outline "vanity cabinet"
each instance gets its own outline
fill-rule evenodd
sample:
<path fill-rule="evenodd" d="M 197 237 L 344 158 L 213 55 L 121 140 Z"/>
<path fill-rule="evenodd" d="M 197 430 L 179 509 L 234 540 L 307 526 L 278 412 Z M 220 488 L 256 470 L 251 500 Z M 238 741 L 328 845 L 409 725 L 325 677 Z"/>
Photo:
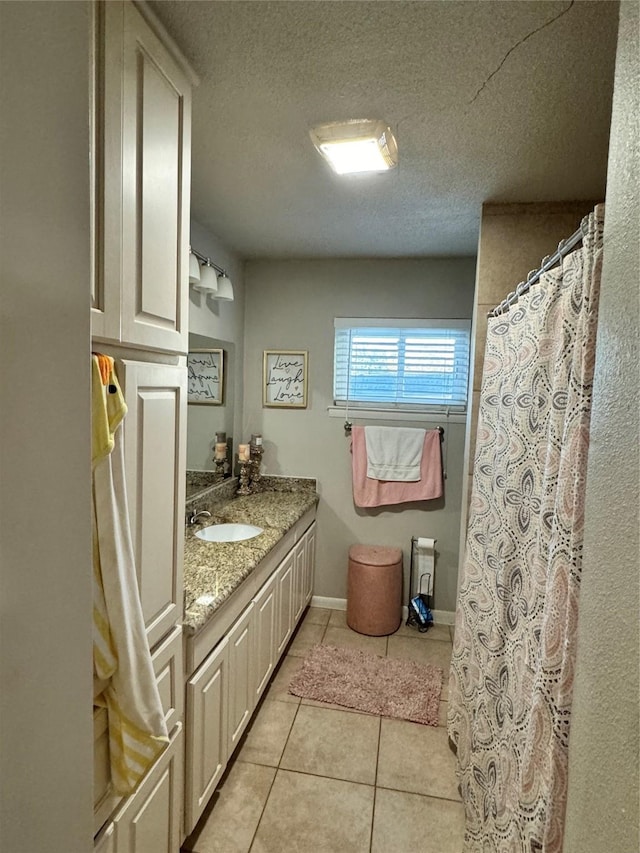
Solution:
<path fill-rule="evenodd" d="M 240 587 L 236 593 L 240 614 L 229 622 L 222 637 L 215 633 L 215 616 L 205 630 L 210 630 L 214 649 L 202 660 L 206 642 L 203 638 L 191 638 L 187 643 L 187 658 L 197 669 L 186 681 L 186 742 L 185 834 L 192 832 L 227 765 L 282 654 L 304 609 L 304 605 L 294 608 L 299 573 L 300 601 L 307 602 L 307 585 L 313 583 L 313 544 L 315 540 L 315 522 L 306 515 L 288 535 L 291 541 L 286 550 L 264 560 L 247 580 L 248 588 Z M 226 617 L 221 612 L 220 623 Z"/>
<path fill-rule="evenodd" d="M 188 263 L 190 184 L 191 73 L 176 48 L 156 22 L 149 23 L 150 13 L 142 7 L 145 15 L 132 2 L 114 1 L 96 4 L 94 119 L 93 231 L 92 334 L 95 339 L 149 350 L 186 353 L 188 348 Z"/>

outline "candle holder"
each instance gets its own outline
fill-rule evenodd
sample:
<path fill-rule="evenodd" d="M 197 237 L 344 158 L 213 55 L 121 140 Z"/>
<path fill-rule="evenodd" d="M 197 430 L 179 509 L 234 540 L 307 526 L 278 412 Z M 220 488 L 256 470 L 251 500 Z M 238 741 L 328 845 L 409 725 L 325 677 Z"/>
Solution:
<path fill-rule="evenodd" d="M 263 447 L 260 445 L 252 445 L 250 447 L 250 483 L 252 492 L 256 493 L 260 491 L 261 471 L 261 465 L 263 453 Z"/>
<path fill-rule="evenodd" d="M 252 492 L 250 482 L 250 472 L 251 460 L 239 460 L 240 471 L 239 472 L 239 486 L 237 492 L 238 495 L 250 495 Z"/>
<path fill-rule="evenodd" d="M 214 482 L 217 484 L 224 480 L 225 472 L 226 458 L 214 458 L 215 469 L 214 476 Z"/>

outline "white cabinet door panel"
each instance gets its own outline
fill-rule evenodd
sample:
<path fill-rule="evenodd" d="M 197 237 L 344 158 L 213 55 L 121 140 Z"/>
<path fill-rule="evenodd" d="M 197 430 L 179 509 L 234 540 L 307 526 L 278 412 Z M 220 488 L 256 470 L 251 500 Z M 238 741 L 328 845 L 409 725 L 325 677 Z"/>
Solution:
<path fill-rule="evenodd" d="M 229 644 L 228 742 L 228 754 L 231 755 L 250 719 L 255 706 L 253 677 L 254 623 L 254 606 L 252 602 L 247 608 L 228 634 Z"/>
<path fill-rule="evenodd" d="M 183 604 L 182 567 L 183 562 L 186 446 L 186 367 L 123 361 L 123 383 L 128 412 L 123 425 L 129 511 L 140 594 L 149 643 L 152 647 L 177 623 L 181 621 Z"/>
<path fill-rule="evenodd" d="M 264 690 L 273 672 L 277 658 L 276 637 L 277 618 L 278 614 L 277 607 L 278 577 L 276 571 L 263 586 L 254 600 L 255 609 L 254 620 L 254 682 L 255 701 L 257 702 Z"/>
<path fill-rule="evenodd" d="M 91 332 L 95 339 L 118 342 L 120 338 L 120 318 L 122 275 L 121 260 L 122 238 L 122 95 L 124 6 L 121 2 L 93 3 L 94 24 L 92 109 L 91 240 L 92 267 L 91 284 Z"/>
<path fill-rule="evenodd" d="M 187 714 L 186 776 L 185 795 L 185 831 L 188 835 L 195 826 L 226 767 L 228 756 L 228 737 L 227 733 L 229 641 L 227 636 L 216 648 L 187 682 L 186 694 Z"/>
<path fill-rule="evenodd" d="M 166 636 L 152 652 L 152 663 L 164 712 L 168 732 L 170 733 L 178 721 L 182 720 L 184 709 L 184 685 L 182 629 L 178 626 Z"/>
<path fill-rule="evenodd" d="M 277 571 L 278 597 L 277 642 L 277 657 L 281 655 L 291 636 L 293 627 L 293 609 L 295 570 L 295 554 L 293 550 L 285 559 Z"/>
<path fill-rule="evenodd" d="M 191 91 L 186 75 L 132 4 L 126 4 L 124 12 L 123 143 L 123 256 L 122 341 L 152 349 L 186 352 L 188 327 L 188 240 L 189 218 Z"/>
<path fill-rule="evenodd" d="M 141 784 L 133 796 L 127 799 L 113 819 L 116 839 L 116 853 L 178 853 L 181 841 L 181 809 L 183 785 L 183 759 L 184 739 L 182 724 L 178 724 L 167 750 L 162 754 L 151 771 Z"/>
<path fill-rule="evenodd" d="M 305 564 L 304 605 L 309 603 L 312 597 L 313 593 L 315 566 L 316 527 L 316 522 L 314 522 L 305 534 L 304 540 L 306 549 Z"/>
<path fill-rule="evenodd" d="M 102 829 L 94 841 L 94 853 L 116 853 L 115 846 L 115 826 L 111 823 Z"/>
<path fill-rule="evenodd" d="M 299 620 L 304 609 L 305 603 L 305 577 L 306 549 L 304 535 L 297 544 L 295 548 L 295 570 L 294 593 L 293 620 L 294 628 Z"/>

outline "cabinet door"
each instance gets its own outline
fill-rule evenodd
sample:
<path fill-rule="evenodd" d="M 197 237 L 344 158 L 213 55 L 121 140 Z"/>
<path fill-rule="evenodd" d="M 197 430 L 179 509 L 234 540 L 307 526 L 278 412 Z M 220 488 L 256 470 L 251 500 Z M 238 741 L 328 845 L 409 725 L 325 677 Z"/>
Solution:
<path fill-rule="evenodd" d="M 183 564 L 186 447 L 186 367 L 122 361 L 122 375 L 128 413 L 123 423 L 128 501 L 139 588 L 149 645 L 153 646 L 182 618 L 183 598 L 182 568 Z"/>
<path fill-rule="evenodd" d="M 187 728 L 185 805 L 185 833 L 190 834 L 194 828 L 226 767 L 228 756 L 228 742 L 227 731 L 229 642 L 226 636 L 186 684 Z"/>
<path fill-rule="evenodd" d="M 122 94 L 124 7 L 120 2 L 102 2 L 90 4 L 94 16 L 93 75 L 91 114 L 92 157 L 91 188 L 91 331 L 94 339 L 118 342 L 120 338 L 120 317 L 122 278 L 121 259 L 122 237 L 122 127 L 121 116 Z"/>
<path fill-rule="evenodd" d="M 254 689 L 254 671 L 252 655 L 254 647 L 253 620 L 254 605 L 253 601 L 228 633 L 229 649 L 228 737 L 228 754 L 231 755 L 247 725 L 255 706 Z"/>
<path fill-rule="evenodd" d="M 292 634 L 293 622 L 293 607 L 295 564 L 295 552 L 291 551 L 277 570 L 278 602 L 277 633 L 277 658 L 281 655 Z"/>
<path fill-rule="evenodd" d="M 264 585 L 254 600 L 254 697 L 257 702 L 269 681 L 274 669 L 276 661 L 276 651 L 277 593 L 277 573 L 274 573 Z"/>
<path fill-rule="evenodd" d="M 150 349 L 186 352 L 188 328 L 188 266 L 190 167 L 191 88 L 187 76 L 132 3 L 124 4 L 123 78 L 122 89 L 122 342 Z"/>
<path fill-rule="evenodd" d="M 94 841 L 94 853 L 115 853 L 115 826 L 111 823 L 102 829 Z"/>
<path fill-rule="evenodd" d="M 163 753 L 152 770 L 134 794 L 128 798 L 113 818 L 117 853 L 178 853 L 181 841 L 181 808 L 183 784 L 183 751 L 184 747 L 182 725 L 179 724 L 167 750 Z"/>
<path fill-rule="evenodd" d="M 305 570 L 304 597 L 305 605 L 310 602 L 313 594 L 315 563 L 316 529 L 316 522 L 313 523 L 306 533 L 304 538 L 306 550 L 305 563 Z"/>
<path fill-rule="evenodd" d="M 295 626 L 299 620 L 305 607 L 305 577 L 306 549 L 304 536 L 296 545 L 294 550 L 295 558 L 294 604 L 293 609 L 293 625 Z"/>
<path fill-rule="evenodd" d="M 157 682 L 158 689 L 164 713 L 168 732 L 172 731 L 177 722 L 182 720 L 184 709 L 184 681 L 182 629 L 178 625 L 152 651 L 152 663 Z"/>

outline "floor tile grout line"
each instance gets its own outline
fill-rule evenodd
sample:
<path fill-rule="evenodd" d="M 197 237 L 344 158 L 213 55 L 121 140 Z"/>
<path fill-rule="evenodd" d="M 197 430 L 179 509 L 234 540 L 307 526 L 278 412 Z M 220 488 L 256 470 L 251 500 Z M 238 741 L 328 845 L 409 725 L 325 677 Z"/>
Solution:
<path fill-rule="evenodd" d="M 463 806 L 462 800 L 435 794 L 431 794 L 398 788 L 393 788 L 386 785 L 377 785 L 377 787 L 383 790 L 387 790 L 399 793 L 411 794 L 432 799 L 443 800 L 441 801 L 456 803 Z"/>
<path fill-rule="evenodd" d="M 379 717 L 378 734 L 378 738 L 376 756 L 376 765 L 374 779 L 374 795 L 372 812 L 369 849 L 369 853 L 372 853 L 373 836 L 375 820 L 375 812 L 377 796 L 377 779 L 380 751 L 382 715 Z"/>
<path fill-rule="evenodd" d="M 306 770 L 288 768 L 278 766 L 275 770 L 285 773 L 296 773 L 302 775 L 320 779 L 326 779 L 334 781 L 343 782 L 347 784 L 360 785 L 369 788 L 376 788 L 375 783 L 370 783 L 352 779 L 347 779 L 337 776 L 332 776 L 325 774 L 316 773 Z M 274 765 L 267 765 L 272 767 Z"/>
<path fill-rule="evenodd" d="M 257 823 L 248 849 L 248 853 L 251 853 L 252 848 L 269 800 L 274 783 L 280 769 L 280 765 L 283 756 L 296 720 L 300 706 L 299 702 L 295 707 L 295 711 L 290 728 L 277 764 L 275 768 L 275 772 L 266 798 Z M 285 703 L 289 705 L 294 703 Z"/>
<path fill-rule="evenodd" d="M 252 848 L 267 806 L 278 771 L 278 767 L 273 768 L 275 771 L 261 811 L 260 816 L 256 824 L 256 827 L 252 836 L 250 844 L 247 850 L 247 853 L 251 853 Z"/>

